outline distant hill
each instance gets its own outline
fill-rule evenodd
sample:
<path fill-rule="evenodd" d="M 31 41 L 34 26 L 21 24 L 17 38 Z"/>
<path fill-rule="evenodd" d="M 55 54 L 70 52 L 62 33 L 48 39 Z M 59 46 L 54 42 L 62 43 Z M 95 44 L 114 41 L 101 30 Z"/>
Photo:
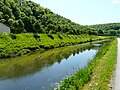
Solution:
<path fill-rule="evenodd" d="M 101 24 L 91 25 L 92 28 L 96 28 L 98 30 L 119 30 L 120 28 L 120 23 L 108 23 L 106 24 Z"/>
<path fill-rule="evenodd" d="M 105 24 L 98 24 L 89 26 L 90 28 L 94 28 L 98 33 L 100 35 L 119 35 L 120 33 L 120 23 L 109 23 Z"/>
<path fill-rule="evenodd" d="M 0 3 L 0 22 L 5 24 L 6 25 L 10 27 L 11 31 L 11 33 L 23 33 L 27 32 L 31 33 L 53 33 L 51 34 L 59 33 L 76 34 L 92 34 L 92 29 L 87 26 L 80 25 L 75 23 L 68 19 L 64 18 L 64 17 L 54 13 L 50 10 L 48 8 L 44 8 L 42 7 L 38 4 L 34 2 L 26 0 L 1 0 Z"/>

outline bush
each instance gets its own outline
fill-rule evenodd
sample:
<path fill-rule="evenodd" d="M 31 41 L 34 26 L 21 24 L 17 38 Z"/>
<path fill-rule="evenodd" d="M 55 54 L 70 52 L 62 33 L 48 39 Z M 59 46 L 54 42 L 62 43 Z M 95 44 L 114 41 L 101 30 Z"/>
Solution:
<path fill-rule="evenodd" d="M 12 39 L 16 39 L 16 35 L 11 33 L 10 32 L 10 36 Z"/>
<path fill-rule="evenodd" d="M 36 40 L 40 41 L 41 39 L 39 35 L 37 34 L 35 34 L 33 35 Z"/>
<path fill-rule="evenodd" d="M 48 34 L 48 37 L 52 39 L 54 39 L 54 37 L 50 34 Z"/>
<path fill-rule="evenodd" d="M 57 36 L 61 39 L 63 39 L 63 37 L 59 35 Z"/>

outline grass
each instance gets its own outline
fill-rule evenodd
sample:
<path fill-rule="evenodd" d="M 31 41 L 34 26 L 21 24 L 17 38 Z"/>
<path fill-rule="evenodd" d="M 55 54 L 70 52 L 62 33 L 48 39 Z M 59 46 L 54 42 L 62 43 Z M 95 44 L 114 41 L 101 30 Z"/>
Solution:
<path fill-rule="evenodd" d="M 82 90 L 111 90 L 110 86 L 109 88 L 110 84 L 110 80 L 112 75 L 115 68 L 115 66 L 117 58 L 117 40 L 113 42 L 112 43 L 106 54 L 98 61 L 97 62 L 96 66 L 93 70 L 92 78 L 89 83 L 84 86 Z"/>
<path fill-rule="evenodd" d="M 72 45 L 88 42 L 89 42 L 101 39 L 105 39 L 106 37 L 97 36 L 89 35 L 75 35 L 59 34 L 49 34 L 51 35 L 43 34 L 34 34 L 30 33 L 22 34 L 18 34 L 4 33 L 0 33 L 0 58 L 7 58 L 11 57 L 20 56 L 31 52 L 32 51 L 37 51 L 37 50 L 41 51 L 41 52 L 45 50 L 54 48 L 67 46 Z"/>
<path fill-rule="evenodd" d="M 98 53 L 95 57 L 93 61 L 89 63 L 87 67 L 78 71 L 79 72 L 75 72 L 77 73 L 73 75 L 72 76 L 65 79 L 61 82 L 60 83 L 60 87 L 59 85 L 60 90 L 109 90 L 109 82 L 112 74 L 115 67 L 117 54 L 117 40 L 115 40 L 113 41 L 108 44 L 104 46 L 103 47 Z"/>

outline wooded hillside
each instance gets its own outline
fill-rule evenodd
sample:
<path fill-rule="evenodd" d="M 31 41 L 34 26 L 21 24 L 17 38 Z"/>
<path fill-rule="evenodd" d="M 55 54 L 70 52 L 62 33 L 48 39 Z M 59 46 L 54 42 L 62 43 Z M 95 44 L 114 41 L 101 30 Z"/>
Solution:
<path fill-rule="evenodd" d="M 24 32 L 31 33 L 50 33 L 48 34 L 54 33 L 52 34 L 59 33 L 77 34 L 90 34 L 91 31 L 92 33 L 92 29 L 91 29 L 87 26 L 83 26 L 75 23 L 68 19 L 64 18 L 64 17 L 54 13 L 50 10 L 48 8 L 44 8 L 40 6 L 41 5 L 35 3 L 31 1 L 21 0 L 3 0 L 1 1 L 0 2 L 0 22 L 5 24 L 11 28 L 11 33 L 26 33 Z"/>

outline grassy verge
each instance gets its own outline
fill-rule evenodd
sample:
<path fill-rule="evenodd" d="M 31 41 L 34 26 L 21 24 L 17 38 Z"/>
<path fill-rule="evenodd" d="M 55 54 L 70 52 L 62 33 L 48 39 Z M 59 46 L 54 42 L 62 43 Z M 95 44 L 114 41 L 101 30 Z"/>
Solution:
<path fill-rule="evenodd" d="M 88 67 L 84 68 L 85 69 L 80 70 L 74 75 L 66 79 L 60 83 L 60 90 L 80 90 L 78 89 L 83 90 L 109 90 L 109 82 L 112 74 L 115 67 L 114 67 L 116 63 L 117 51 L 117 40 L 115 40 L 113 41 L 108 44 L 104 46 L 103 47 L 98 53 L 95 57 L 93 61 L 89 63 Z"/>
<path fill-rule="evenodd" d="M 88 42 L 90 42 L 96 40 L 103 39 L 106 37 L 87 35 L 75 35 L 59 34 L 49 34 L 51 35 L 43 34 L 32 34 L 28 33 L 24 34 L 12 34 L 4 33 L 0 33 L 0 58 L 7 58 L 12 57 L 19 56 L 32 52 L 30 51 L 35 51 L 37 50 L 42 51 L 48 49 L 60 47 L 64 47 L 65 46 L 78 44 Z"/>

